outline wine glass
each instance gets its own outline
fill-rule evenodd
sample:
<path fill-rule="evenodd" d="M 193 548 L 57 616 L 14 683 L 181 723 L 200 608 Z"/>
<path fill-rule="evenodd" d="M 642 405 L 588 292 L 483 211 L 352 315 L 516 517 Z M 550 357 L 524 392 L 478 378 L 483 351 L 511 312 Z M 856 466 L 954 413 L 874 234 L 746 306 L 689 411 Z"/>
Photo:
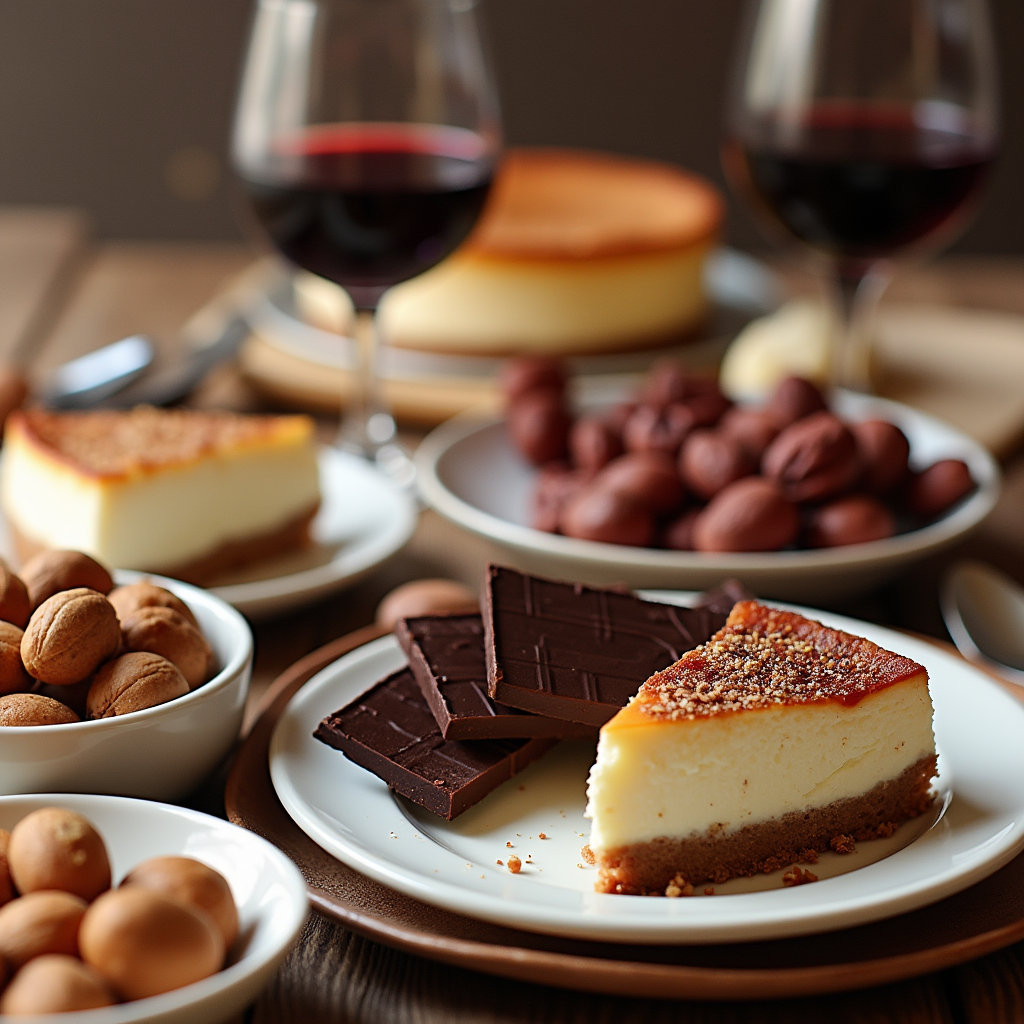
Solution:
<path fill-rule="evenodd" d="M 258 0 L 238 99 L 233 138 L 233 160 L 255 217 L 275 247 L 290 261 L 345 288 L 357 310 L 358 386 L 339 430 L 339 446 L 373 459 L 395 476 L 406 476 L 411 466 L 396 440 L 395 422 L 380 390 L 375 313 L 385 289 L 426 271 L 450 254 L 470 232 L 485 202 L 502 143 L 496 90 L 475 20 L 475 0 Z"/>
<path fill-rule="evenodd" d="M 965 225 L 999 145 L 995 61 L 985 0 L 752 0 L 727 115 L 723 162 L 732 184 L 750 199 L 768 233 L 801 243 L 825 270 L 836 303 L 838 334 L 833 363 L 833 384 L 870 392 L 870 328 L 876 306 L 890 278 L 893 257 L 935 251 Z"/>

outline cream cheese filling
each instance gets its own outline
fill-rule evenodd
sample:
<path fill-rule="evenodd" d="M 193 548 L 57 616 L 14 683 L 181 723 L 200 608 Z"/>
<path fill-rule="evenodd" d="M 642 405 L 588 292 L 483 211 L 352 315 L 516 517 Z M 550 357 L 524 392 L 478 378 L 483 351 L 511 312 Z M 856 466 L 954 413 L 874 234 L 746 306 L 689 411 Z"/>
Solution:
<path fill-rule="evenodd" d="M 627 708 L 601 730 L 596 762 L 589 776 L 587 816 L 592 819 L 590 846 L 596 853 L 658 838 L 702 835 L 715 825 L 727 832 L 794 812 L 865 794 L 879 782 L 897 778 L 906 768 L 934 752 L 932 713 L 925 673 L 868 695 L 850 708 L 833 701 L 741 711 L 687 721 L 652 720 Z"/>

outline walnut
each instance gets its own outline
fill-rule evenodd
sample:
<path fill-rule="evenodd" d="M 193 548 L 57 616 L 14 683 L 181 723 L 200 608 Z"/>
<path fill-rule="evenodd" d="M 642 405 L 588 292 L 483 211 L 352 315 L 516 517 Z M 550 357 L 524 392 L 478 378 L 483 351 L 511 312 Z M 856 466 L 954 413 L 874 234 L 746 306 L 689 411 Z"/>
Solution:
<path fill-rule="evenodd" d="M 172 609 L 182 615 L 194 626 L 198 627 L 197 620 L 189 607 L 172 592 L 148 582 L 140 582 L 117 587 L 108 594 L 108 599 L 114 607 L 119 619 L 123 622 L 140 609 L 150 607 L 164 607 Z"/>
<path fill-rule="evenodd" d="M 7 565 L 0 561 L 0 620 L 11 623 L 23 630 L 28 622 L 32 610 L 26 585 Z"/>
<path fill-rule="evenodd" d="M 137 652 L 123 655 L 107 663 L 96 674 L 86 700 L 87 713 L 90 719 L 111 718 L 162 704 L 189 693 L 189 686 L 181 672 L 165 658 L 152 653 Z"/>
<path fill-rule="evenodd" d="M 87 588 L 78 588 L 60 592 L 44 601 L 33 614 L 21 642 L 21 656 L 27 670 L 36 680 L 55 685 L 70 685 L 81 681 L 90 675 L 105 661 L 117 653 L 121 643 L 120 625 L 113 607 L 102 594 Z"/>
<path fill-rule="evenodd" d="M 20 727 L 71 724 L 79 721 L 78 716 L 68 707 L 56 700 L 35 693 L 22 693 L 0 697 L 0 727 Z"/>
<path fill-rule="evenodd" d="M 141 608 L 127 617 L 121 625 L 125 649 L 132 651 L 159 654 L 177 667 L 185 678 L 190 688 L 194 689 L 207 681 L 213 657 L 212 648 L 199 630 L 182 615 L 168 607 L 151 606 Z"/>
<path fill-rule="evenodd" d="M 30 558 L 21 569 L 20 575 L 26 586 L 32 608 L 36 609 L 46 600 L 61 591 L 84 587 L 105 595 L 113 589 L 113 580 L 108 571 L 94 559 L 84 553 L 75 551 L 44 551 Z"/>

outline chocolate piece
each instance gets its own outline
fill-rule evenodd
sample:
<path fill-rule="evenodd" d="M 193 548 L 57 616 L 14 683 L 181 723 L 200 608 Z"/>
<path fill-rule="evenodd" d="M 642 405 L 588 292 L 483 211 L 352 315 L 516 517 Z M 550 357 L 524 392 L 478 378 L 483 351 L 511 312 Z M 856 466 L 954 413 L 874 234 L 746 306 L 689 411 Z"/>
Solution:
<path fill-rule="evenodd" d="M 655 537 L 655 524 L 651 510 L 627 496 L 592 485 L 568 499 L 560 519 L 560 530 L 566 536 L 584 540 L 638 547 L 649 547 Z"/>
<path fill-rule="evenodd" d="M 690 492 L 707 501 L 729 484 L 753 473 L 754 463 L 739 441 L 717 430 L 701 429 L 693 432 L 683 444 L 679 458 L 679 472 Z"/>
<path fill-rule="evenodd" d="M 533 391 L 519 397 L 509 409 L 506 421 L 507 430 L 517 451 L 533 464 L 537 465 L 563 458 L 567 451 L 567 442 L 571 421 L 561 396 L 550 390 Z"/>
<path fill-rule="evenodd" d="M 806 532 L 807 546 L 818 548 L 843 546 L 879 540 L 893 536 L 895 532 L 895 522 L 892 513 L 875 498 L 865 495 L 851 495 L 818 507 L 811 512 Z"/>
<path fill-rule="evenodd" d="M 947 459 L 938 461 L 912 477 L 907 490 L 907 504 L 910 511 L 924 519 L 931 519 L 945 511 L 956 502 L 974 490 L 976 485 L 966 464 L 961 460 Z"/>
<path fill-rule="evenodd" d="M 592 727 L 533 714 L 495 702 L 488 695 L 482 619 L 479 614 L 412 617 L 401 621 L 394 632 L 409 658 L 410 668 L 446 740 L 459 740 L 532 737 L 537 736 L 563 738 L 594 735 Z"/>
<path fill-rule="evenodd" d="M 619 494 L 658 514 L 671 512 L 680 506 L 684 497 L 684 488 L 673 460 L 668 456 L 654 452 L 638 452 L 621 456 L 611 462 L 594 478 L 593 486 L 605 492 Z"/>
<path fill-rule="evenodd" d="M 461 741 L 445 740 L 409 668 L 396 671 L 342 709 L 323 719 L 313 735 L 382 779 L 392 790 L 450 821 L 535 760 L 557 741 L 549 738 Z"/>
<path fill-rule="evenodd" d="M 901 429 L 894 424 L 883 420 L 870 420 L 849 424 L 854 435 L 862 468 L 861 486 L 870 493 L 884 496 L 899 487 L 908 476 L 909 441 Z"/>
<path fill-rule="evenodd" d="M 796 506 L 785 498 L 776 484 L 761 477 L 747 477 L 726 487 L 701 512 L 693 526 L 693 542 L 696 550 L 708 552 L 759 551 L 779 550 L 794 542 L 799 531 L 799 514 Z"/>
<path fill-rule="evenodd" d="M 855 439 L 848 427 L 829 412 L 817 412 L 793 424 L 782 431 L 765 451 L 761 465 L 762 475 L 777 482 L 786 497 L 795 502 L 819 501 L 838 495 L 850 487 L 858 476 L 860 467 Z"/>
<path fill-rule="evenodd" d="M 693 607 L 698 608 L 704 608 L 726 615 L 730 613 L 734 605 L 741 601 L 755 600 L 756 596 L 746 588 L 740 580 L 733 578 L 727 578 L 715 587 L 704 592 L 699 595 Z"/>
<path fill-rule="evenodd" d="M 489 566 L 484 591 L 484 622 L 489 694 L 495 699 L 527 711 L 600 726 L 625 705 L 649 676 L 673 663 L 685 652 L 706 641 L 725 621 L 727 615 L 705 609 L 690 609 L 646 601 L 629 594 L 531 577 L 507 568 Z"/>

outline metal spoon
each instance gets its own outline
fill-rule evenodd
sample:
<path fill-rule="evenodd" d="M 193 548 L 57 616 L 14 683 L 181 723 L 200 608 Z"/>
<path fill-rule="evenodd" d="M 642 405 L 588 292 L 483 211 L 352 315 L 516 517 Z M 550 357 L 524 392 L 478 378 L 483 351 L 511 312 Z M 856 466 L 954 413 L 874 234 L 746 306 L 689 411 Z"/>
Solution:
<path fill-rule="evenodd" d="M 942 586 L 941 603 L 943 618 L 957 648 L 967 659 L 992 669 L 1011 682 L 1024 686 L 1024 587 L 1000 571 L 977 561 L 960 561 L 948 573 Z"/>
<path fill-rule="evenodd" d="M 63 364 L 49 376 L 39 396 L 46 406 L 57 409 L 84 409 L 95 405 L 117 393 L 142 375 L 154 359 L 153 345 L 144 335 L 134 335 L 98 349 Z"/>

